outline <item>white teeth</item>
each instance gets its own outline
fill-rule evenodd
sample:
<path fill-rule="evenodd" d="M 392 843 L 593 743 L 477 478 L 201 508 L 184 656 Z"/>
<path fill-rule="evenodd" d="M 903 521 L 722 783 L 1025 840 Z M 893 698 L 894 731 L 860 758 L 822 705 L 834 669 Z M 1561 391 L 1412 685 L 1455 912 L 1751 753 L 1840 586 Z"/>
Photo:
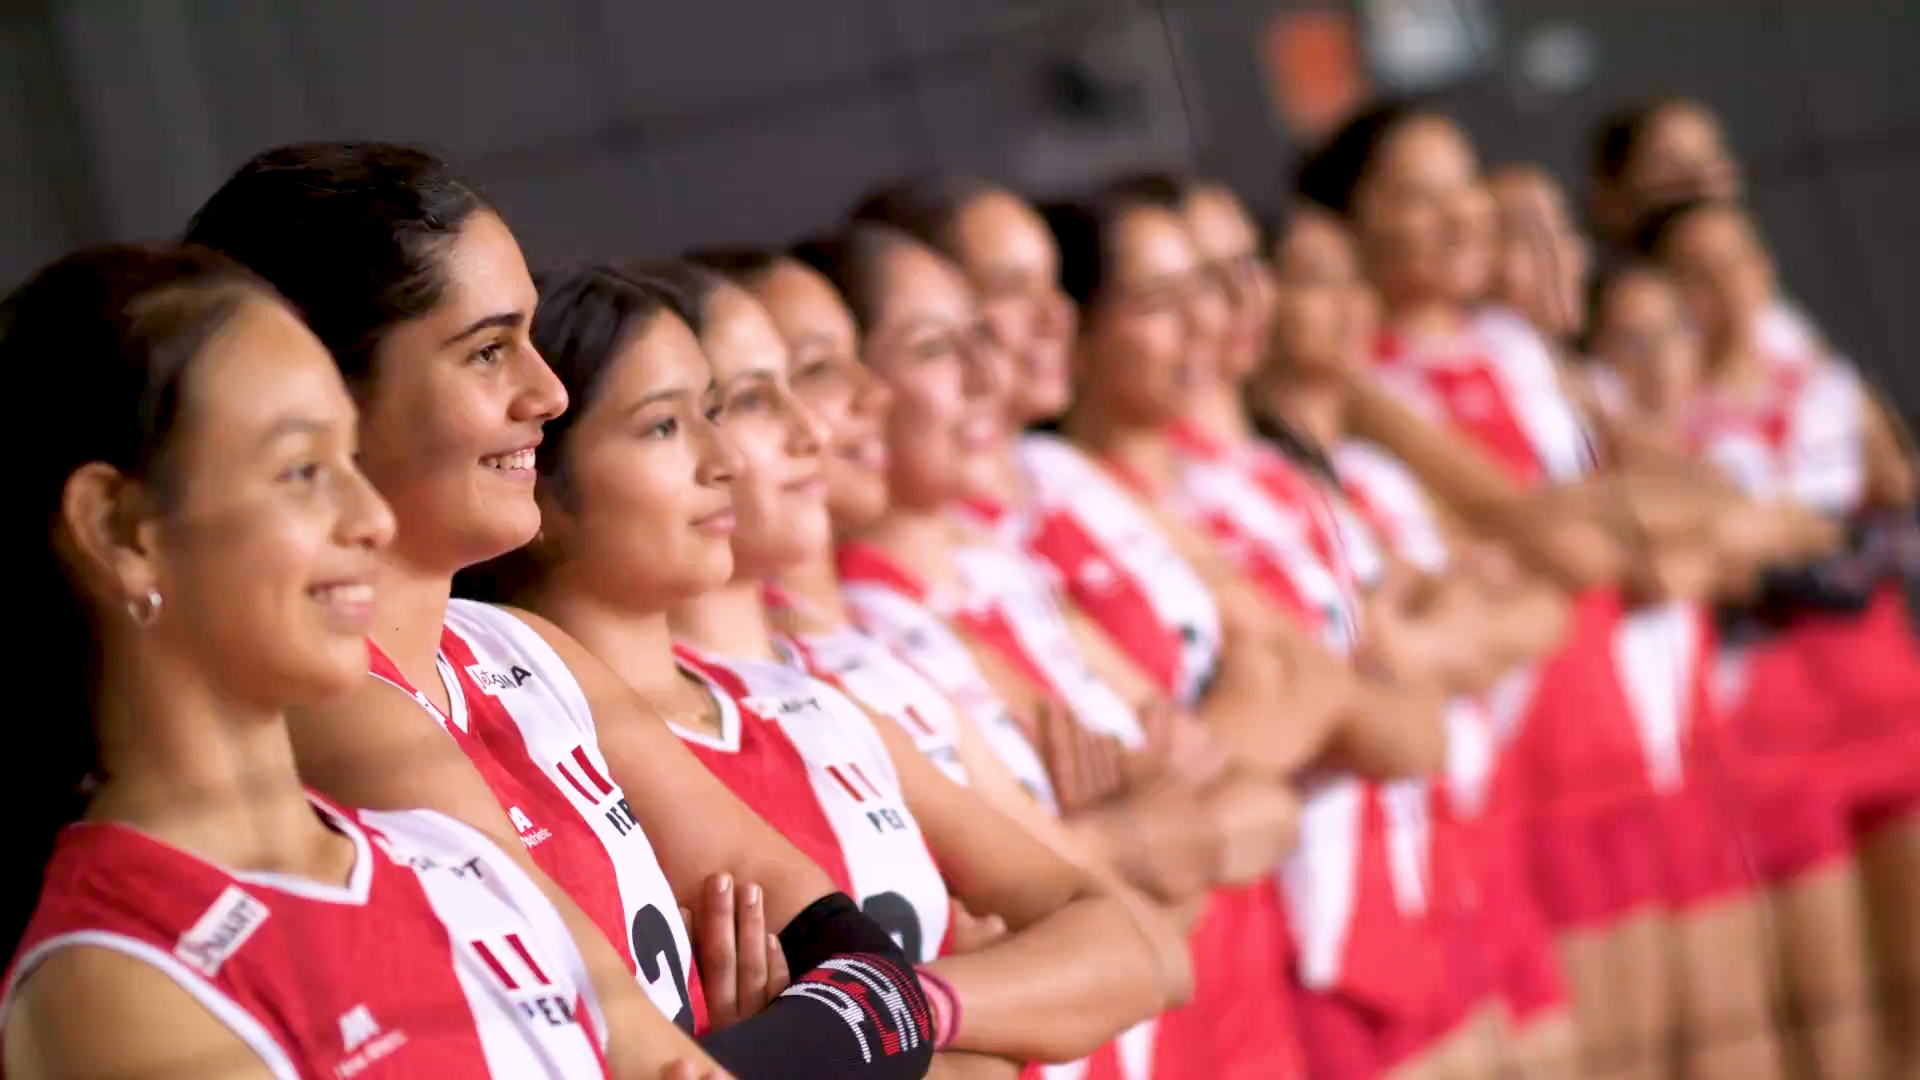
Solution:
<path fill-rule="evenodd" d="M 490 468 L 502 471 L 508 471 L 520 469 L 532 469 L 535 464 L 535 450 L 525 449 L 505 454 L 486 457 L 481 462 Z"/>
<path fill-rule="evenodd" d="M 315 590 L 316 598 L 327 603 L 357 604 L 372 602 L 375 594 L 374 585 L 366 583 L 327 586 Z"/>

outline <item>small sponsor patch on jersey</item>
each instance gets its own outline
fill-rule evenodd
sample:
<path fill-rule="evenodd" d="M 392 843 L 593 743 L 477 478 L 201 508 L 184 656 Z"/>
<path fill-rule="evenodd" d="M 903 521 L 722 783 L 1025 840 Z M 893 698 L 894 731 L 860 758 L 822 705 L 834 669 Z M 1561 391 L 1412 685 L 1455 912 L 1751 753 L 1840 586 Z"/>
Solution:
<path fill-rule="evenodd" d="M 496 696 L 505 691 L 517 690 L 527 680 L 532 677 L 529 671 L 516 665 L 510 667 L 508 671 L 503 673 L 475 664 L 466 666 L 466 673 L 482 691 L 490 696 Z"/>
<path fill-rule="evenodd" d="M 259 928 L 271 913 L 267 906 L 237 886 L 228 886 L 200 918 L 178 938 L 174 951 L 175 957 L 210 979 L 215 977 L 226 959 L 235 953 Z"/>

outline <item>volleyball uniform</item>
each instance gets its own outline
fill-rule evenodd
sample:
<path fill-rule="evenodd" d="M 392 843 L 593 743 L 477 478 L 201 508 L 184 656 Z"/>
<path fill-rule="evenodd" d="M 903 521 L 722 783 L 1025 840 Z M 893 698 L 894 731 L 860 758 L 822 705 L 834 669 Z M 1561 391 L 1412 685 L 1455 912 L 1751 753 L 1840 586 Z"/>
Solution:
<path fill-rule="evenodd" d="M 993 687 L 964 641 L 928 605 L 923 587 L 894 570 L 892 563 L 868 549 L 849 547 L 840 554 L 841 592 L 856 623 L 867 635 L 887 646 L 975 724 L 987 746 L 1027 792 L 1052 814 L 1058 814 L 1058 802 L 1044 763 L 1006 701 Z"/>
<path fill-rule="evenodd" d="M 1049 1080 L 1119 1076 L 1160 1080 L 1282 1080 L 1303 1075 L 1278 972 L 1289 945 L 1284 916 L 1271 882 L 1248 887 L 1215 889 L 1188 943 L 1195 971 L 1195 992 L 1190 1003 L 1133 1029 L 1086 1061 L 1043 1070 Z M 1028 558 L 985 535 L 979 544 L 955 552 L 961 587 L 948 594 L 931 590 L 882 551 L 862 545 L 845 545 L 839 553 L 839 572 L 849 599 L 859 610 L 887 612 L 879 621 L 914 627 L 907 614 L 917 610 L 948 621 L 1000 657 L 1042 693 L 1072 710 L 1078 722 L 1138 750 L 1145 737 L 1131 708 L 1086 666 L 1047 579 Z"/>
<path fill-rule="evenodd" d="M 1767 860 L 1775 874 L 1796 872 L 1796 864 L 1814 865 L 1844 849 L 1848 833 L 1866 831 L 1920 808 L 1920 776 L 1912 763 L 1920 754 L 1911 717 L 1920 709 L 1920 654 L 1897 587 L 1887 586 L 1860 615 L 1810 614 L 1797 618 L 1780 638 L 1728 653 L 1723 686 L 1750 766 L 1774 778 L 1763 785 L 1755 828 L 1789 815 L 1796 826 L 1777 829 L 1787 850 L 1770 850 Z M 1848 518 L 1860 510 L 1868 494 L 1864 428 L 1869 402 L 1857 378 L 1843 361 L 1807 357 L 1796 363 L 1777 365 L 1767 391 L 1746 404 L 1703 393 L 1686 426 L 1691 443 L 1754 499 L 1788 501 L 1837 518 Z M 1816 826 L 1804 818 L 1810 801 L 1791 794 L 1807 782 L 1796 770 L 1812 762 L 1823 775 L 1848 820 Z"/>
<path fill-rule="evenodd" d="M 895 767 L 880 736 L 860 707 L 832 687 L 802 672 L 778 663 L 717 656 L 682 644 L 674 648 L 682 669 L 706 684 L 721 712 L 721 735 L 674 726 L 674 731 L 731 791 L 815 862 L 874 920 L 894 936 L 912 963 L 934 960 L 946 946 L 951 914 L 949 894 L 918 825 L 904 803 Z"/>
<path fill-rule="evenodd" d="M 1521 1025 L 1567 1004 L 1566 990 L 1551 937 L 1520 858 L 1519 815 L 1510 768 L 1504 760 L 1513 734 L 1513 726 L 1499 723 L 1501 712 L 1490 694 L 1486 698 L 1456 697 L 1447 706 L 1448 756 L 1444 782 L 1432 785 L 1434 813 L 1433 891 L 1450 926 L 1448 968 L 1465 1001 L 1473 1004 L 1489 993 L 1497 995 L 1515 1024 Z M 1413 567 L 1427 573 L 1444 573 L 1451 556 L 1434 508 L 1410 469 L 1382 448 L 1351 439 L 1333 447 L 1330 454 L 1349 504 L 1384 546 Z M 1520 690 L 1530 674 L 1522 670 L 1510 678 L 1510 685 Z"/>
<path fill-rule="evenodd" d="M 614 944 L 654 1004 L 687 1033 L 706 1030 L 706 1008 L 680 908 L 649 841 L 601 754 L 586 696 L 565 664 L 537 632 L 506 610 L 457 598 L 448 604 L 437 659 L 438 672 L 453 708 L 446 716 L 370 642 L 371 674 L 416 700 L 465 753 L 505 811 L 536 865 L 570 896 Z"/>
<path fill-rule="evenodd" d="M 1518 781 L 1530 805 L 1527 861 L 1537 894 L 1551 923 L 1560 929 L 1605 926 L 1639 907 L 1665 901 L 1665 857 L 1658 846 L 1659 817 L 1641 738 L 1614 651 L 1623 610 L 1618 589 L 1594 589 L 1576 598 L 1568 644 L 1541 666 L 1531 684 L 1513 753 Z M 1414 344 L 1385 334 L 1378 343 L 1377 370 L 1383 384 L 1425 415 L 1470 437 L 1523 484 L 1563 483 L 1577 479 L 1589 469 L 1593 450 L 1548 349 L 1525 322 L 1507 312 L 1491 311 L 1476 317 L 1453 339 Z"/>
<path fill-rule="evenodd" d="M 257 1056 L 275 1080 L 422 1077 L 603 1078 L 605 1027 L 582 959 L 557 911 L 520 868 L 477 831 L 433 811 L 346 811 L 313 798 L 316 811 L 355 847 L 354 864 L 345 885 L 224 868 L 127 825 L 86 821 L 63 829 L 47 868 L 40 901 L 0 989 L 0 1028 L 24 983 L 47 958 L 74 946 L 111 950 L 164 973 Z"/>

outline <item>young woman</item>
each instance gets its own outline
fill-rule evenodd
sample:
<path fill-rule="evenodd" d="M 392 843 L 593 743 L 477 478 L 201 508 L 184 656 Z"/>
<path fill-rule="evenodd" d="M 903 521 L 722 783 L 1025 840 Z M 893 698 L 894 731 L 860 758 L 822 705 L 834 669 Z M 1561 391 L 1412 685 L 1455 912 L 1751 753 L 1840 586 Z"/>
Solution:
<path fill-rule="evenodd" d="M 373 626 L 382 551 L 394 536 L 394 517 L 356 468 L 355 408 L 324 348 L 273 290 L 232 262 L 199 248 L 110 248 L 69 257 L 44 270 L 0 305 L 0 353 L 53 416 L 33 468 L 25 528 L 46 533 L 26 586 L 44 621 L 30 644 L 37 665 L 79 692 L 11 794 L 61 824 L 37 908 L 0 988 L 6 1075 L 18 1078 L 185 1075 L 285 1080 L 332 1075 L 602 1078 L 611 1055 L 630 1077 L 689 1076 L 703 1055 L 657 1013 L 602 1014 L 586 967 L 559 914 L 515 863 L 481 833 L 431 810 L 348 811 L 310 795 L 297 776 L 285 708 L 346 694 L 365 681 L 365 633 Z M 13 815 L 15 830 L 54 823 Z"/>
<path fill-rule="evenodd" d="M 543 424 L 563 414 L 567 393 L 528 338 L 538 296 L 510 230 L 477 194 L 427 153 L 386 144 L 317 145 L 270 151 L 242 168 L 196 215 L 190 236 L 234 255 L 278 286 L 306 315 L 361 402 L 362 461 L 369 477 L 397 509 L 399 537 L 383 558 L 387 576 L 372 635 L 375 676 L 343 700 L 297 714 L 291 727 L 303 774 L 330 795 L 371 807 L 425 803 L 497 837 L 557 882 L 556 901 L 575 923 L 604 1000 L 640 1002 L 635 988 L 689 1032 L 702 1026 L 701 993 L 680 908 L 709 912 L 708 879 L 725 909 L 760 901 L 729 929 L 780 926 L 780 950 L 797 981 L 833 980 L 830 957 L 865 962 L 911 1009 L 850 1024 L 821 991 L 787 993 L 747 1021 L 704 1037 L 718 1060 L 743 1077 L 819 1069 L 835 1075 L 920 1076 L 930 1058 L 923 997 L 896 945 L 811 863 L 719 785 L 623 681 L 562 632 L 529 614 L 449 598 L 455 573 L 525 544 L 541 527 L 533 486 Z M 765 972 L 766 937 L 703 941 L 701 972 L 722 992 L 712 1011 L 724 1019 L 755 1011 L 766 988 L 731 974 Z"/>
<path fill-rule="evenodd" d="M 1494 252 L 1494 209 L 1467 137 L 1442 115 L 1390 103 L 1356 117 L 1301 168 L 1301 193 L 1351 222 L 1367 273 L 1384 301 L 1385 330 L 1377 347 L 1374 392 L 1352 399 L 1357 429 L 1392 449 L 1470 526 L 1493 534 L 1576 598 L 1570 640 L 1538 673 L 1514 751 L 1521 781 L 1532 790 L 1528 863 L 1546 913 L 1559 935 L 1589 1069 L 1597 1076 L 1652 1076 L 1665 1065 L 1662 862 L 1649 751 L 1637 729 L 1615 655 L 1623 574 L 1637 556 L 1634 532 L 1594 507 L 1589 445 L 1551 357 L 1530 329 L 1513 316 L 1475 318 L 1474 306 L 1487 288 Z M 1403 400 L 1453 432 L 1439 432 L 1408 416 Z M 1521 487 L 1565 490 L 1562 497 L 1520 496 Z"/>
<path fill-rule="evenodd" d="M 1742 172 L 1719 118 L 1703 102 L 1682 98 L 1658 98 L 1630 105 L 1602 120 L 1593 139 L 1589 180 L 1590 217 L 1611 261 L 1632 261 L 1636 229 L 1652 212 L 1698 198 L 1738 202 L 1744 198 Z M 1807 314 L 1782 296 L 1761 319 L 1758 334 L 1768 347 L 1788 363 L 1824 349 L 1819 331 Z"/>
<path fill-rule="evenodd" d="M 1849 548 L 1794 583 L 1782 582 L 1776 612 L 1787 625 L 1780 647 L 1797 655 L 1835 710 L 1825 721 L 1813 710 L 1776 718 L 1784 751 L 1822 761 L 1850 806 L 1847 830 L 1857 838 L 1883 983 L 1887 988 L 1911 986 L 1920 969 L 1910 930 L 1889 920 L 1915 902 L 1917 826 L 1913 710 L 1920 697 L 1920 656 L 1899 591 L 1899 549 L 1910 535 L 1915 475 L 1887 417 L 1844 362 L 1823 354 L 1782 365 L 1770 356 L 1761 326 L 1777 301 L 1772 264 L 1746 213 L 1728 204 L 1698 203 L 1679 206 L 1649 223 L 1642 239 L 1672 272 L 1701 338 L 1704 382 L 1686 425 L 1691 442 L 1756 499 L 1791 504 L 1849 524 Z M 1904 1029 L 1911 1005 L 1905 990 L 1889 993 L 1887 1024 L 1907 1067 L 1915 1050 Z M 1862 958 L 1829 951 L 1822 958 L 1829 966 Z"/>
<path fill-rule="evenodd" d="M 810 249 L 808 255 L 837 283 L 860 322 L 865 361 L 893 390 L 895 403 L 888 421 L 889 505 L 885 516 L 842 541 L 839 570 L 855 614 L 911 656 L 927 654 L 922 644 L 941 624 L 967 639 L 1017 712 L 1031 721 L 1045 709 L 1138 750 L 1149 735 L 1127 701 L 1093 673 L 1053 594 L 1023 554 L 953 510 L 991 485 L 1004 458 L 1005 373 L 987 339 L 973 292 L 954 266 L 900 231 L 872 224 L 855 224 L 839 242 Z M 1199 922 L 1190 942 L 1196 972 L 1193 1003 L 1160 1018 L 1150 1051 L 1152 1076 L 1298 1076 L 1283 1000 L 1275 992 L 1283 935 L 1267 874 L 1278 854 L 1261 831 L 1278 832 L 1285 820 L 1264 825 L 1257 794 L 1243 806 L 1168 769 L 1148 770 L 1124 755 L 1078 806 L 1060 769 L 1053 772 L 1054 787 L 1071 822 L 1087 813 L 1109 817 L 1110 829 L 1096 830 L 1111 864 L 1160 902 L 1184 909 Z M 1220 880 L 1258 883 L 1208 895 L 1202 890 Z"/>
<path fill-rule="evenodd" d="M 646 580 L 654 553 L 634 561 L 637 516 L 659 502 L 660 471 L 637 469 L 624 432 L 595 420 L 630 414 L 644 403 L 644 387 L 624 379 L 621 359 L 566 329 L 605 321 L 601 305 L 552 303 L 541 318 L 557 327 L 547 351 L 582 401 L 579 423 L 560 429 L 552 452 L 567 466 L 565 495 L 548 500 L 550 529 L 560 541 L 532 595 L 537 608 L 575 632 L 661 709 L 706 765 L 767 820 L 810 854 L 897 939 L 931 985 L 941 1048 L 989 1053 L 1017 1060 L 1064 1060 L 1079 1056 L 1162 1005 L 1155 955 L 1122 908 L 1102 895 L 1101 888 L 939 772 L 896 724 L 874 724 L 848 697 L 784 663 L 762 606 L 759 582 L 814 547 L 829 548 L 819 423 L 791 396 L 785 343 L 750 295 L 711 273 L 680 263 L 661 270 L 687 293 L 714 380 L 710 400 L 720 436 L 737 449 L 731 572 L 665 611 L 646 608 L 664 594 Z M 1011 932 L 964 955 L 949 955 L 949 889 L 974 908 L 1002 917 Z M 676 659 L 642 652 L 663 626 L 682 642 Z"/>
<path fill-rule="evenodd" d="M 1752 878 L 1731 792 L 1714 781 L 1728 770 L 1717 735 L 1720 722 L 1712 692 L 1718 645 L 1706 604 L 1734 578 L 1724 575 L 1689 597 L 1638 605 L 1624 615 L 1615 649 L 1629 703 L 1648 751 L 1667 850 L 1665 892 L 1676 959 L 1667 1024 L 1690 1076 L 1775 1076 L 1781 1067 L 1773 1029 L 1766 927 L 1757 882 Z M 1557 183 L 1536 166 L 1511 166 L 1495 171 L 1489 182 L 1499 217 L 1493 295 L 1495 306 L 1524 319 L 1542 342 L 1559 351 L 1583 328 L 1587 255 Z M 1707 505 L 1726 502 L 1730 493 L 1673 446 L 1659 446 L 1659 432 L 1641 432 L 1632 413 L 1609 411 L 1600 400 L 1589 367 L 1557 359 L 1561 377 L 1610 468 L 1649 470 Z M 1728 555 L 1708 519 L 1686 534 L 1655 537 L 1650 544 L 1663 553 L 1725 566 Z"/>

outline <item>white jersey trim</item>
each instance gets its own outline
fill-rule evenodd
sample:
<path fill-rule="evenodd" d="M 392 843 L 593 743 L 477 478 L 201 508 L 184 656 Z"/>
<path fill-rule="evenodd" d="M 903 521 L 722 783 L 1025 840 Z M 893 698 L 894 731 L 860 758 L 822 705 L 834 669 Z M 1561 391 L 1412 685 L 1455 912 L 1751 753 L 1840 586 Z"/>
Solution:
<path fill-rule="evenodd" d="M 19 986 L 53 953 L 66 948 L 90 946 L 108 949 L 149 964 L 175 982 L 256 1054 L 276 1080 L 302 1080 L 302 1075 L 279 1042 L 245 1009 L 166 952 L 136 938 L 103 930 L 85 930 L 54 936 L 38 944 L 20 959 L 13 979 L 0 1003 L 0 1028 L 5 1026 Z"/>

